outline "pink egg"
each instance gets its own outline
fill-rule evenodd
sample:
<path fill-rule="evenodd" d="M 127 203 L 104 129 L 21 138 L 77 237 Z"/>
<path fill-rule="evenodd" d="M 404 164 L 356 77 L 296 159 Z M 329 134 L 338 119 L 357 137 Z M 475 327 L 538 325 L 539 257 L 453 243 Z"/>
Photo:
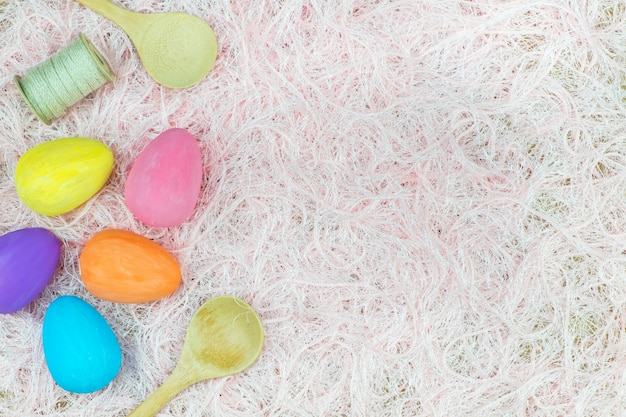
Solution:
<path fill-rule="evenodd" d="M 173 128 L 163 132 L 150 142 L 137 158 L 128 176 L 125 186 L 125 201 L 127 206 L 137 219 L 148 225 L 156 227 L 172 227 L 180 225 L 193 213 L 199 197 L 203 175 L 201 151 L 194 136 L 184 129 Z"/>

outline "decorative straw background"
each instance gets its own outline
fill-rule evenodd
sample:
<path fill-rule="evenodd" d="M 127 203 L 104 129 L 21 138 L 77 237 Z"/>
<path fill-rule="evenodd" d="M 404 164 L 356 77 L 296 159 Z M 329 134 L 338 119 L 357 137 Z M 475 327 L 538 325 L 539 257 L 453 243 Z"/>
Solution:
<path fill-rule="evenodd" d="M 217 66 L 203 83 L 184 91 L 162 88 L 146 75 L 127 36 L 116 26 L 71 0 L 18 0 L 0 5 L 0 232 L 37 225 L 53 230 L 64 244 L 62 264 L 49 286 L 26 310 L 0 317 L 0 416 L 124 416 L 163 381 L 177 362 L 188 321 L 199 305 L 215 295 L 232 294 L 245 299 L 259 312 L 266 330 L 266 346 L 258 362 L 244 374 L 194 385 L 163 409 L 159 416 L 626 416 L 626 50 L 626 4 L 617 0 L 560 1 L 280 0 L 118 0 L 121 5 L 140 12 L 185 11 L 202 17 L 213 26 L 220 44 Z M 179 227 L 162 231 L 136 222 L 123 203 L 123 183 L 135 158 L 150 140 L 169 127 L 184 127 L 197 136 L 204 154 L 205 174 L 201 200 L 191 220 Z M 77 261 L 82 247 L 92 234 L 108 226 L 133 230 L 158 242 L 175 255 L 183 267 L 184 283 L 173 296 L 146 305 L 121 305 L 95 299 L 82 287 Z M 108 143 L 117 159 L 114 173 L 104 189 L 85 205 L 66 215 L 48 218 L 34 214 L 21 203 L 14 189 L 13 174 L 18 157 L 37 143 L 67 136 L 91 137 Z M 42 318 L 51 300 L 70 293 L 91 302 L 113 326 L 123 351 L 123 367 L 117 378 L 102 391 L 87 395 L 68 394 L 54 384 L 46 368 L 41 345 Z M 87 97 L 51 126 L 43 125 L 24 104 L 11 80 L 73 41 L 83 31 L 108 60 L 119 78 Z"/>

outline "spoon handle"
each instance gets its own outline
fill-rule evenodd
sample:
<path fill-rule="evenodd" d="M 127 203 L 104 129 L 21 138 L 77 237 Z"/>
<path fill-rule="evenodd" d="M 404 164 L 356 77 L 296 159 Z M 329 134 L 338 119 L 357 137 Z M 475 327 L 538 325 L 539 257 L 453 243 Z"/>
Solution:
<path fill-rule="evenodd" d="M 198 378 L 194 377 L 192 372 L 185 368 L 180 367 L 176 367 L 170 375 L 159 388 L 155 391 L 145 400 L 130 413 L 127 417 L 151 417 L 157 414 L 157 412 L 179 393 L 192 384 L 198 382 Z"/>
<path fill-rule="evenodd" d="M 115 4 L 109 0 L 74 0 L 115 23 L 128 33 L 129 30 L 133 31 L 133 27 L 141 24 L 141 20 L 137 13 L 133 12 Z"/>

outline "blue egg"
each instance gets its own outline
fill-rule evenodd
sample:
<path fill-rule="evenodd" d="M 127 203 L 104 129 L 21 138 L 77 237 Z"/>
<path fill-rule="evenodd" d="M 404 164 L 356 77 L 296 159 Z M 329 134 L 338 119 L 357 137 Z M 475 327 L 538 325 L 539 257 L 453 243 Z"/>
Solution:
<path fill-rule="evenodd" d="M 72 296 L 62 296 L 51 303 L 45 315 L 43 325 L 43 348 L 47 366 L 53 378 L 59 386 L 69 392 L 83 394 L 97 391 L 108 385 L 117 375 L 121 367 L 122 358 L 120 346 L 114 333 L 108 323 L 97 310 L 88 303 L 79 298 Z"/>

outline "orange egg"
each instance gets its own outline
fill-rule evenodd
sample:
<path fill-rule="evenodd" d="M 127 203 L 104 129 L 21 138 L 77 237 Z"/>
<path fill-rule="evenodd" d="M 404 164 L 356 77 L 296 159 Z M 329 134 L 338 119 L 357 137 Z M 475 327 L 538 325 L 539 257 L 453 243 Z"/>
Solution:
<path fill-rule="evenodd" d="M 144 237 L 130 231 L 110 229 L 97 232 L 87 243 L 83 249 L 79 261 L 82 280 L 87 290 L 95 296 L 108 301 L 123 303 L 143 303 L 157 300 L 173 293 L 181 283 L 181 271 L 179 263 L 171 254 L 158 244 Z"/>

